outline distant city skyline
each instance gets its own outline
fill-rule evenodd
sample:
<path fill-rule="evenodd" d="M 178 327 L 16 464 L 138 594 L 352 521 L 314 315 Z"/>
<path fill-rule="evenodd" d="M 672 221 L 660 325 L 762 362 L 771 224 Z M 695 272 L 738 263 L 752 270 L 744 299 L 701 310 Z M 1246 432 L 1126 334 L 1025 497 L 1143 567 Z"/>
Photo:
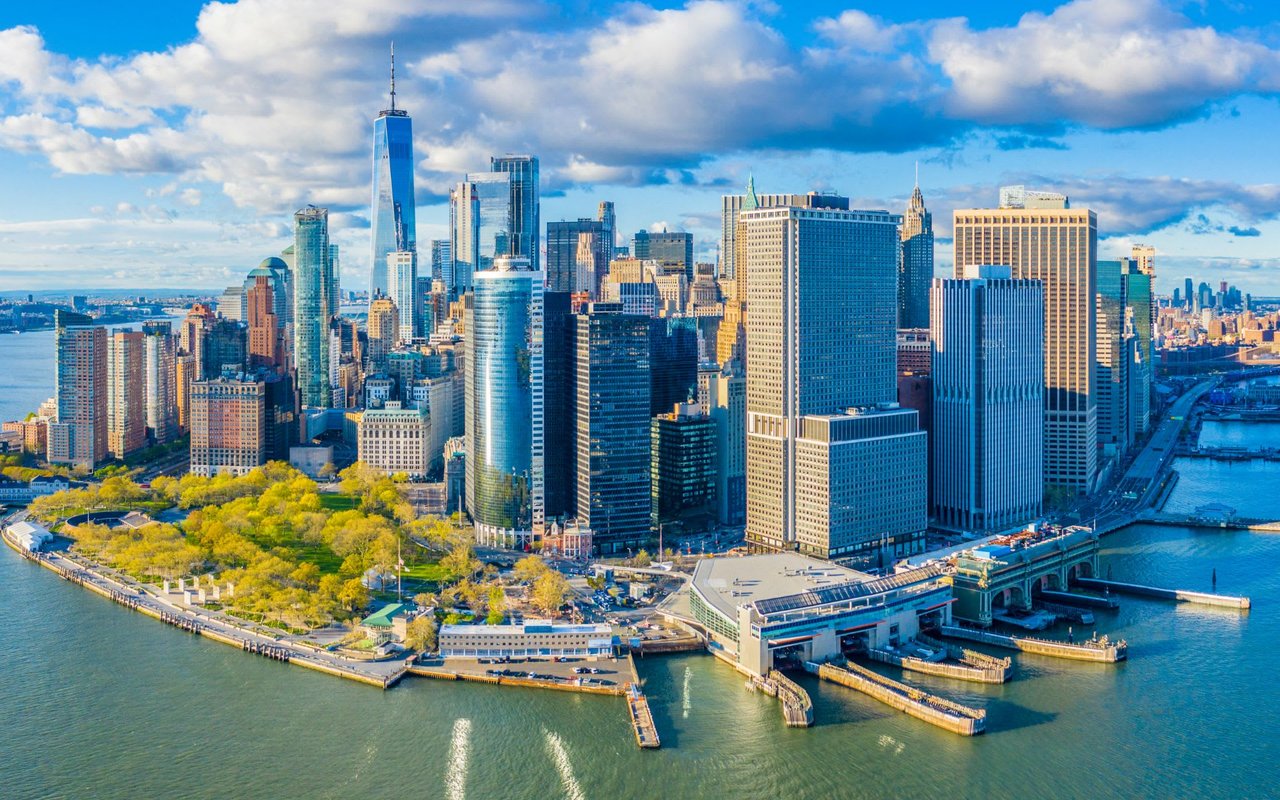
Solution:
<path fill-rule="evenodd" d="M 398 41 L 397 104 L 413 110 L 418 240 L 448 239 L 447 188 L 505 152 L 531 152 L 541 158 L 542 222 L 590 217 L 602 199 L 615 202 L 618 232 L 665 228 L 694 234 L 695 260 L 712 260 L 719 244 L 719 196 L 739 192 L 753 172 L 759 193 L 833 191 L 852 197 L 852 207 L 900 212 L 909 197 L 915 160 L 937 235 L 936 276 L 951 273 L 950 211 L 989 204 L 998 185 L 1024 183 L 1060 191 L 1099 213 L 1099 258 L 1127 257 L 1134 242 L 1152 243 L 1162 255 L 1156 291 L 1167 295 L 1186 275 L 1264 295 L 1280 295 L 1280 260 L 1268 246 L 1280 232 L 1280 189 L 1256 168 L 1280 114 L 1273 102 L 1277 56 L 1264 34 L 1279 12 L 1135 2 L 1117 10 L 1095 0 L 1045 5 L 1024 15 L 1022 3 L 968 9 L 969 19 L 944 19 L 952 9 L 928 1 L 876 15 L 828 2 L 786 8 L 712 1 L 659 10 L 636 4 L 583 9 L 495 2 L 432 17 L 431 12 L 370 11 L 353 30 L 329 18 L 340 10 L 306 7 L 313 25 L 291 28 L 288 48 L 278 40 L 284 21 L 304 16 L 296 8 L 244 0 L 235 4 L 175 4 L 126 26 L 129 1 L 107 19 L 90 3 L 0 10 L 0 168 L 16 188 L 0 197 L 0 290 L 161 285 L 219 289 L 289 243 L 291 212 L 309 203 L 330 208 L 333 239 L 344 251 L 342 286 L 370 285 L 369 120 L 386 104 L 386 48 Z M 511 28 L 527 32 L 529 43 L 514 60 L 478 58 Z M 1138 42 L 1139 64 L 1113 46 L 1121 37 Z M 669 59 L 631 58 L 663 40 Z M 1146 76 L 1119 84 L 1094 79 L 1098 73 Z M 727 69 L 728 86 L 704 77 Z M 813 87 L 845 86 L 832 98 Z"/>

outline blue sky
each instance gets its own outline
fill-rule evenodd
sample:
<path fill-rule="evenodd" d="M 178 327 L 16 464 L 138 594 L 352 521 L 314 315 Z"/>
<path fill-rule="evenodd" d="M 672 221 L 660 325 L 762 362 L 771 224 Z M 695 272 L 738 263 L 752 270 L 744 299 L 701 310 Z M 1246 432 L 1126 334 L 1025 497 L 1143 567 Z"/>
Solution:
<path fill-rule="evenodd" d="M 660 225 L 694 232 L 700 257 L 714 258 L 720 193 L 738 190 L 752 171 L 759 191 L 838 190 L 863 207 L 900 209 L 911 189 L 915 161 L 939 237 L 938 270 L 949 270 L 951 209 L 994 204 L 998 185 L 1017 182 L 1068 192 L 1074 205 L 1097 209 L 1104 257 L 1124 254 L 1135 241 L 1156 245 L 1162 291 L 1189 275 L 1215 283 L 1224 278 L 1258 294 L 1280 295 L 1280 163 L 1273 140 L 1280 127 L 1280 11 L 1269 3 L 1129 0 L 971 4 L 964 19 L 944 3 L 733 2 L 640 3 L 414 0 L 242 0 L 237 3 L 115 1 L 4 5 L 0 10 L 0 288 L 222 287 L 289 242 L 290 211 L 308 202 L 332 207 L 335 239 L 343 245 L 343 287 L 362 288 L 367 282 L 370 117 L 385 103 L 386 43 L 397 40 L 398 101 L 414 115 L 420 241 L 446 236 L 446 188 L 465 171 L 484 168 L 491 153 L 532 152 L 543 158 L 543 221 L 591 214 L 600 199 L 614 200 L 623 232 Z"/>

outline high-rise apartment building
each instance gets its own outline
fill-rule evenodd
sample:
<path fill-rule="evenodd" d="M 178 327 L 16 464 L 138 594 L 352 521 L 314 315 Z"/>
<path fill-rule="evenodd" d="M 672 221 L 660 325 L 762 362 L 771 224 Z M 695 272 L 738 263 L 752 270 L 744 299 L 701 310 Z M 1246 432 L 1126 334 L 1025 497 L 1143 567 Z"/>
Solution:
<path fill-rule="evenodd" d="M 899 216 L 877 211 L 848 211 L 841 208 L 763 207 L 739 215 L 737 280 L 746 279 L 747 443 L 747 541 L 753 548 L 769 550 L 798 549 L 822 557 L 867 557 L 877 548 L 911 553 L 921 545 L 925 521 L 925 450 L 914 412 L 891 410 L 896 392 L 896 286 Z M 858 497 L 871 505 L 841 506 L 872 483 L 882 492 Z"/>
<path fill-rule="evenodd" d="M 371 226 L 372 252 L 370 294 L 391 294 L 388 257 L 391 253 L 416 251 L 416 210 L 414 192 L 414 167 L 411 117 L 403 110 L 395 107 L 394 51 L 391 59 L 390 107 L 381 111 L 374 120 L 374 139 L 372 155 L 372 181 Z"/>
<path fill-rule="evenodd" d="M 338 309 L 338 285 L 333 248 L 329 241 L 327 209 L 309 206 L 295 213 L 294 278 L 294 342 L 298 392 L 302 406 L 308 408 L 329 408 L 332 404 L 330 343 L 329 326 Z"/>
<path fill-rule="evenodd" d="M 532 269 L 527 258 L 503 255 L 494 260 L 494 268 L 475 273 L 472 300 L 465 317 L 465 345 L 467 507 L 475 525 L 478 541 L 491 545 L 521 546 L 541 534 L 545 520 L 544 490 L 543 273 Z"/>
<path fill-rule="evenodd" d="M 417 271 L 417 254 L 413 251 L 397 251 L 387 255 L 388 283 L 387 295 L 398 310 L 398 327 L 395 335 L 396 343 L 409 342 L 425 334 L 421 327 L 422 316 Z"/>
<path fill-rule="evenodd" d="M 250 272 L 249 277 L 253 282 L 247 293 L 248 354 L 247 363 L 251 370 L 266 369 L 279 374 L 286 369 L 285 329 L 277 311 L 279 307 L 275 294 L 278 283 L 271 269 L 260 266 Z"/>
<path fill-rule="evenodd" d="M 268 453 L 267 410 L 267 391 L 265 382 L 257 379 L 231 375 L 192 383 L 190 400 L 191 412 L 190 473 L 207 477 L 221 474 L 242 475 L 266 462 Z"/>
<path fill-rule="evenodd" d="M 179 434 L 177 399 L 177 344 L 168 322 L 150 322 L 143 325 L 144 341 L 143 387 L 146 426 L 148 439 L 154 444 L 166 444 L 174 440 Z"/>
<path fill-rule="evenodd" d="M 109 457 L 121 459 L 146 446 L 146 412 L 145 408 L 144 363 L 145 356 L 144 335 L 141 331 L 114 330 L 110 332 L 107 342 L 108 391 L 107 396 L 107 446 Z"/>
<path fill-rule="evenodd" d="M 738 218 L 743 211 L 761 208 L 788 207 L 848 209 L 848 199 L 835 195 L 829 195 L 812 192 L 805 194 L 757 194 L 754 187 L 754 178 L 750 177 L 744 195 L 722 195 L 722 228 L 720 246 L 721 276 L 730 279 L 738 278 L 736 267 L 737 252 L 736 247 Z"/>
<path fill-rule="evenodd" d="M 55 396 L 57 408 L 57 419 L 49 424 L 47 433 L 48 459 L 51 463 L 62 463 L 90 469 L 107 456 L 108 444 L 107 427 L 108 393 L 107 334 L 105 328 L 95 325 L 92 319 L 86 315 L 57 310 L 55 314 L 55 347 L 57 359 Z"/>
<path fill-rule="evenodd" d="M 190 399 L 192 386 L 198 379 L 197 369 L 198 363 L 195 356 L 182 354 L 175 358 L 175 400 L 179 433 L 183 434 L 190 431 Z"/>
<path fill-rule="evenodd" d="M 1009 267 L 979 267 L 972 279 L 935 279 L 931 299 L 933 351 L 932 382 L 932 504 L 937 526 L 982 534 L 1003 531 L 1035 520 L 1043 510 L 1044 367 L 1044 286 L 1039 280 L 1013 279 Z"/>
<path fill-rule="evenodd" d="M 1097 474 L 1097 417 L 1094 360 L 1096 346 L 1097 216 L 1089 209 L 1072 209 L 1065 195 L 1027 190 L 1023 187 L 1002 187 L 999 209 L 956 210 L 954 218 L 955 260 L 956 277 L 965 277 L 967 270 L 983 265 L 1010 265 L 1014 278 L 1040 280 L 1045 290 L 1044 346 L 1045 392 L 1044 485 L 1078 492 L 1091 490 Z"/>
<path fill-rule="evenodd" d="M 574 318 L 576 360 L 573 376 L 575 465 L 574 470 L 575 511 L 578 524 L 592 531 L 593 540 L 602 554 L 618 554 L 644 546 L 650 536 L 650 419 L 649 318 L 622 313 L 617 304 L 594 303 Z"/>
<path fill-rule="evenodd" d="M 909 201 L 900 231 L 901 245 L 898 278 L 898 328 L 927 328 L 930 324 L 929 301 L 934 265 L 934 239 L 931 214 L 925 206 L 918 182 Z"/>

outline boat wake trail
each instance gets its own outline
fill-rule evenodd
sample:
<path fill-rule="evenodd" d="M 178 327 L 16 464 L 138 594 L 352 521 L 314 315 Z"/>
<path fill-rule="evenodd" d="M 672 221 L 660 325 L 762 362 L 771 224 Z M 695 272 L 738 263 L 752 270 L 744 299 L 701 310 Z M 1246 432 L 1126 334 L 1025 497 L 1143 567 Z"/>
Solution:
<path fill-rule="evenodd" d="M 567 751 L 560 737 L 555 733 L 544 728 L 544 732 L 547 748 L 553 762 L 560 774 L 565 795 L 568 800 L 584 800 L 584 795 L 581 788 L 574 775 Z"/>
<path fill-rule="evenodd" d="M 462 718 L 455 721 L 453 729 L 448 761 L 447 771 L 445 777 L 445 787 L 448 800 L 465 800 L 465 786 L 469 756 L 471 723 L 469 719 Z"/>
<path fill-rule="evenodd" d="M 690 668 L 686 666 L 683 679 L 682 716 L 687 719 L 689 717 L 692 707 L 690 688 L 692 676 L 692 672 Z"/>

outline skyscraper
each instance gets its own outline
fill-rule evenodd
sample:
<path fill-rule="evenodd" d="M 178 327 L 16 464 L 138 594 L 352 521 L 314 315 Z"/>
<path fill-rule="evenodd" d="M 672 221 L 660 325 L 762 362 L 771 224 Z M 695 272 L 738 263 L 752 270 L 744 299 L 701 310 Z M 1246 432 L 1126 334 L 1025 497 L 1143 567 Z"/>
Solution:
<path fill-rule="evenodd" d="M 1103 458 L 1120 457 L 1127 451 L 1132 439 L 1132 416 L 1129 409 L 1130 391 L 1130 369 L 1134 368 L 1135 353 L 1133 327 L 1133 314 L 1128 297 L 1128 272 L 1138 270 L 1136 261 L 1124 260 L 1098 260 L 1097 265 L 1097 336 L 1095 360 L 1096 376 L 1098 442 Z"/>
<path fill-rule="evenodd" d="M 898 277 L 898 327 L 904 329 L 928 327 L 930 319 L 929 307 L 930 285 L 933 278 L 934 258 L 934 241 L 931 214 L 926 207 L 917 181 L 906 210 L 903 224 L 900 230 L 901 248 Z"/>
<path fill-rule="evenodd" d="M 543 300 L 543 352 L 544 440 L 551 445 L 544 450 L 544 504 L 547 521 L 572 516 L 575 499 L 572 494 L 574 461 L 573 430 L 576 407 L 573 392 L 573 379 L 576 355 L 576 345 L 570 293 L 546 291 Z"/>
<path fill-rule="evenodd" d="M 452 263 L 445 281 L 453 297 L 460 297 L 472 288 L 474 272 L 491 269 L 496 256 L 510 254 L 512 216 L 511 197 L 511 176 L 504 173 L 471 173 L 451 190 L 450 199 L 451 240 Z"/>
<path fill-rule="evenodd" d="M 247 293 L 248 353 L 247 361 L 250 369 L 266 369 L 278 374 L 284 371 L 286 350 L 283 324 L 276 312 L 279 307 L 276 297 L 274 285 L 278 283 L 271 269 L 260 266 L 250 272 L 249 277 L 253 282 Z"/>
<path fill-rule="evenodd" d="M 914 411 L 889 410 L 895 398 L 897 230 L 899 216 L 877 211 L 848 211 L 838 208 L 773 207 L 741 212 L 738 275 L 747 279 L 747 541 L 752 547 L 765 550 L 798 549 L 822 557 L 868 556 L 877 548 L 912 553 L 922 542 L 925 519 L 925 442 Z"/>
<path fill-rule="evenodd" d="M 368 374 L 382 374 L 388 372 L 388 356 L 395 347 L 398 340 L 401 328 L 400 322 L 401 316 L 395 303 L 388 297 L 376 297 L 370 302 L 367 320 L 368 358 Z"/>
<path fill-rule="evenodd" d="M 590 529 L 600 553 L 615 554 L 644 546 L 650 536 L 650 393 L 648 317 L 622 313 L 618 304 L 594 303 L 574 318 L 576 353 L 573 388 L 576 411 L 574 419 L 575 466 L 574 471 L 575 512 L 580 525 Z"/>
<path fill-rule="evenodd" d="M 144 447 L 146 443 L 146 423 L 144 387 L 144 334 L 139 331 L 116 330 L 110 332 L 107 342 L 108 391 L 107 396 L 107 446 L 110 457 L 121 459 Z"/>
<path fill-rule="evenodd" d="M 491 172 L 510 175 L 510 240 L 508 254 L 529 259 L 533 271 L 541 271 L 539 162 L 537 157 L 530 155 L 508 155 L 491 158 Z"/>
<path fill-rule="evenodd" d="M 543 273 L 532 269 L 527 258 L 502 255 L 495 259 L 493 268 L 475 273 L 472 303 L 467 310 L 465 324 L 467 362 L 465 374 L 467 460 L 466 498 L 479 543 L 501 546 L 522 546 L 541 534 L 545 519 L 544 490 Z"/>
<path fill-rule="evenodd" d="M 999 209 L 956 210 L 954 220 L 956 277 L 963 277 L 968 269 L 983 265 L 1008 265 L 1014 278 L 1042 280 L 1045 293 L 1045 408 L 1044 477 L 1046 488 L 1057 487 L 1070 491 L 1089 491 L 1097 475 L 1097 417 L 1094 360 L 1096 344 L 1097 216 L 1089 209 L 1071 209 L 1065 195 L 1027 190 L 1023 187 L 1002 187 Z"/>
<path fill-rule="evenodd" d="M 396 336 L 396 343 L 409 341 L 426 334 L 421 329 L 422 314 L 417 275 L 417 252 L 405 250 L 388 254 L 387 264 L 388 272 L 388 288 L 387 295 L 395 305 L 398 311 L 398 330 Z"/>
<path fill-rule="evenodd" d="M 149 439 L 154 444 L 166 444 L 178 436 L 177 387 L 177 347 L 168 322 L 144 322 L 143 331 L 145 335 L 143 377 L 146 426 Z"/>
<path fill-rule="evenodd" d="M 688 533 L 706 530 L 716 518 L 715 492 L 716 456 L 716 423 L 695 403 L 678 403 L 673 406 L 673 411 L 655 416 L 651 423 L 651 527 L 666 526 L 667 533 Z"/>
<path fill-rule="evenodd" d="M 1043 510 L 1043 383 L 1044 289 L 1040 280 L 1012 279 L 1009 267 L 981 267 L 971 271 L 972 278 L 934 280 L 931 300 L 933 351 L 932 496 L 937 524 L 948 529 L 982 533 L 1002 531 L 1035 520 Z"/>
<path fill-rule="evenodd" d="M 294 297 L 295 355 L 298 389 L 301 405 L 310 408 L 329 408 L 332 404 L 329 323 L 338 311 L 337 283 L 332 249 L 329 242 L 327 219 L 328 209 L 309 206 L 295 213 L 294 277 L 295 287 Z"/>
<path fill-rule="evenodd" d="M 430 281 L 443 281 L 446 273 L 452 270 L 452 243 L 450 239 L 431 240 Z"/>
<path fill-rule="evenodd" d="M 48 425 L 48 460 L 52 463 L 63 463 L 91 469 L 107 455 L 108 368 L 107 363 L 107 334 L 105 328 L 95 325 L 89 316 L 57 310 L 55 314 L 55 346 L 57 361 L 55 397 L 57 406 L 57 420 Z"/>
<path fill-rule="evenodd" d="M 746 377 L 740 372 L 729 369 L 716 371 L 707 379 L 705 405 L 716 426 L 716 471 L 715 478 L 718 521 L 724 525 L 733 526 L 742 525 L 746 518 Z"/>
<path fill-rule="evenodd" d="M 392 48 L 391 60 L 390 108 L 382 110 L 374 120 L 373 169 L 371 215 L 372 253 L 370 294 L 389 293 L 388 256 L 392 252 L 416 251 L 416 234 L 413 162 L 412 123 L 408 113 L 395 107 L 394 52 Z"/>
<path fill-rule="evenodd" d="M 828 195 L 811 192 L 807 194 L 756 194 L 753 176 L 748 179 L 745 195 L 722 195 L 722 231 L 720 245 L 721 277 L 731 279 L 738 277 L 735 264 L 737 256 L 736 250 L 737 228 L 738 219 L 741 212 L 754 209 L 790 206 L 816 208 L 848 209 L 848 199 L 834 195 Z"/>
<path fill-rule="evenodd" d="M 581 218 L 573 221 L 552 221 L 547 223 L 547 270 L 549 291 L 566 292 L 586 291 L 593 297 L 599 297 L 599 287 L 608 271 L 614 250 L 612 220 Z M 608 211 L 612 213 L 612 205 L 608 204 Z"/>
<path fill-rule="evenodd" d="M 651 232 L 642 230 L 637 232 L 633 238 L 633 257 L 642 260 L 654 260 L 666 265 L 677 265 L 684 273 L 688 283 L 693 283 L 693 235 L 686 232 Z"/>
<path fill-rule="evenodd" d="M 1154 341 L 1155 302 L 1153 290 L 1154 276 L 1150 273 L 1142 273 L 1140 261 L 1134 270 L 1135 261 L 1130 260 L 1128 269 L 1124 275 L 1128 312 L 1135 338 L 1133 360 L 1129 367 L 1129 411 L 1131 419 L 1130 428 L 1133 436 L 1138 437 L 1148 432 L 1150 425 L 1152 384 L 1154 372 Z"/>

